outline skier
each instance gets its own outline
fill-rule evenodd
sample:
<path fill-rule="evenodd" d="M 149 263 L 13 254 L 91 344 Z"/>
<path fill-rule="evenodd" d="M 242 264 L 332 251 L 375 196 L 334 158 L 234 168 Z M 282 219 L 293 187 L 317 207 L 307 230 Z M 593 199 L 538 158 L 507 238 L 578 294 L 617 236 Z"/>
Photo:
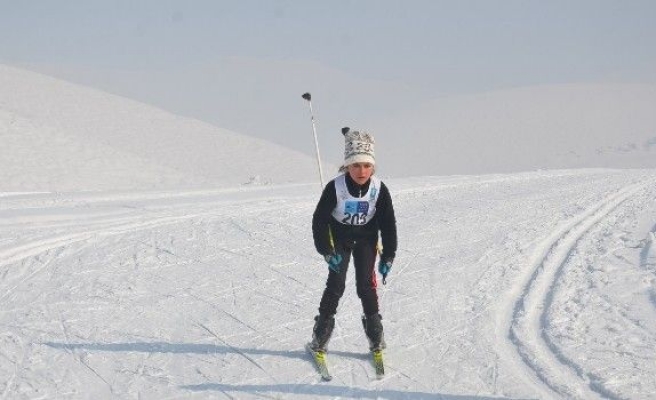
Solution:
<path fill-rule="evenodd" d="M 379 230 L 383 246 L 378 269 L 384 281 L 392 266 L 397 248 L 397 233 L 395 216 L 391 197 L 388 188 L 374 175 L 375 167 L 374 137 L 370 133 L 342 128 L 345 139 L 345 159 L 339 176 L 329 182 L 325 187 L 313 215 L 312 226 L 314 243 L 317 251 L 324 257 L 329 269 L 326 285 L 319 306 L 319 313 L 316 317 L 310 346 L 312 350 L 325 352 L 333 330 L 339 301 L 344 292 L 347 271 L 351 256 L 353 256 L 358 296 L 361 300 L 364 313 L 362 320 L 371 351 L 380 351 L 385 347 L 382 320 L 379 310 L 375 265 Z"/>

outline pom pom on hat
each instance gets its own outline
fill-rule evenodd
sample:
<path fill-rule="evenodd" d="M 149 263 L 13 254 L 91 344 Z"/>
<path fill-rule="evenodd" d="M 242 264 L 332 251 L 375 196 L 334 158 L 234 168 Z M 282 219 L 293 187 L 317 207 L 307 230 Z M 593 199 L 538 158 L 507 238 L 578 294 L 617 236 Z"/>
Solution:
<path fill-rule="evenodd" d="M 356 163 L 370 163 L 375 166 L 375 153 L 374 149 L 375 141 L 374 136 L 365 131 L 355 131 L 345 126 L 342 130 L 342 132 L 345 138 L 345 142 L 344 165 L 347 166 Z"/>

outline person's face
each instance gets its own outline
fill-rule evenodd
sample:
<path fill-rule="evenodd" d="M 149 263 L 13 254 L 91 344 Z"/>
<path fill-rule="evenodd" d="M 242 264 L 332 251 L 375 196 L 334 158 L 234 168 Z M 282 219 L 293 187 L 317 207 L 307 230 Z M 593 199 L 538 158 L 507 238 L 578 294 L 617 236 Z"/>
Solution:
<path fill-rule="evenodd" d="M 352 163 L 348 167 L 348 172 L 350 176 L 357 184 L 362 185 L 370 178 L 373 173 L 374 168 L 373 164 L 365 162 Z"/>

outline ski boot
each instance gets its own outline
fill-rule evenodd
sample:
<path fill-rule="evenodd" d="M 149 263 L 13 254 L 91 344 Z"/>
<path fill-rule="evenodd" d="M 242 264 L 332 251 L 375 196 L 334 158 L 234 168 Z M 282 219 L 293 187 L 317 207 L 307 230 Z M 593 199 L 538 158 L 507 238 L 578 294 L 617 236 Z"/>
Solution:
<path fill-rule="evenodd" d="M 334 315 L 329 316 L 321 315 L 322 314 L 315 316 L 315 323 L 313 329 L 312 342 L 311 340 L 310 347 L 315 351 L 321 351 L 325 352 L 333 331 L 335 323 Z"/>
<path fill-rule="evenodd" d="M 370 315 L 366 316 L 362 315 L 362 321 L 366 336 L 369 342 L 370 350 L 373 351 L 378 351 L 382 350 L 386 348 L 386 344 L 384 338 L 382 320 L 382 316 L 377 313 Z"/>

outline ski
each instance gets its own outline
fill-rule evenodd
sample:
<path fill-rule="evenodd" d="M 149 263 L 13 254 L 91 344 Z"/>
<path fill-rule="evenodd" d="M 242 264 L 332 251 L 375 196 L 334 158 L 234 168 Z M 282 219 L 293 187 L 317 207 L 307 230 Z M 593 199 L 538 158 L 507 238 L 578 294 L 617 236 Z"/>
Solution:
<path fill-rule="evenodd" d="M 317 351 L 312 348 L 310 343 L 306 343 L 306 348 L 312 357 L 316 368 L 324 381 L 328 381 L 332 380 L 332 376 L 329 371 L 326 358 L 326 352 L 321 350 Z"/>
<path fill-rule="evenodd" d="M 381 379 L 384 377 L 385 373 L 383 357 L 383 353 L 382 350 L 374 350 L 372 351 L 373 363 L 377 379 Z"/>

